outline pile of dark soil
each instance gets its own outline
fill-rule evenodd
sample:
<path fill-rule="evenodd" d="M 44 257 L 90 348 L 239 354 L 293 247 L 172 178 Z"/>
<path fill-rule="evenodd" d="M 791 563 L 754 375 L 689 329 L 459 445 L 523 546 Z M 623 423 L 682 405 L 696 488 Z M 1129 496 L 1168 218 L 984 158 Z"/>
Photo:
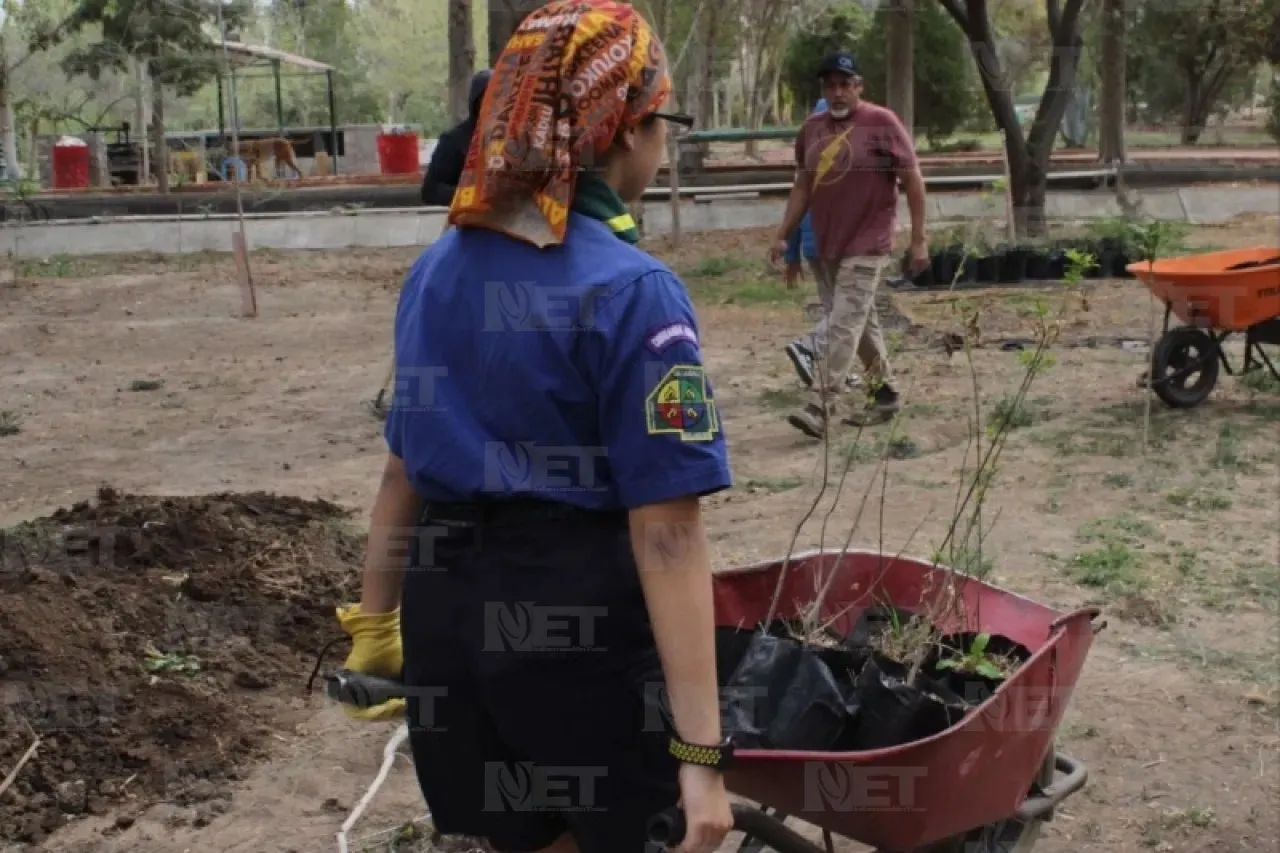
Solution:
<path fill-rule="evenodd" d="M 268 696 L 297 695 L 317 649 L 340 632 L 332 609 L 355 593 L 362 540 L 342 525 L 350 511 L 329 503 L 260 493 L 171 498 L 126 495 L 104 487 L 96 498 L 0 533 L 0 779 L 14 768 L 38 734 L 40 747 L 0 799 L 0 839 L 38 842 L 72 815 L 103 812 L 123 798 L 193 802 L 238 775 L 237 768 L 263 755 L 270 719 Z"/>

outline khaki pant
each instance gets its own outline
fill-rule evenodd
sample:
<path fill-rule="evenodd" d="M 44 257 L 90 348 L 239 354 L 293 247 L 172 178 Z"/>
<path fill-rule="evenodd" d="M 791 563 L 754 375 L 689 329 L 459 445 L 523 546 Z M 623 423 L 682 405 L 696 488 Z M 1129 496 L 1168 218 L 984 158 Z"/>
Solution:
<path fill-rule="evenodd" d="M 855 355 L 861 359 L 873 386 L 877 383 L 891 384 L 892 379 L 887 351 L 875 303 L 876 292 L 893 259 L 885 256 L 851 257 L 835 262 L 813 261 L 812 266 L 825 312 L 824 320 L 815 331 L 815 391 L 820 383 L 825 385 L 829 395 L 843 390 Z M 817 340 L 820 334 L 826 340 Z"/>
<path fill-rule="evenodd" d="M 825 351 L 827 347 L 827 334 L 834 293 L 832 280 L 826 275 L 826 267 L 823 261 L 816 259 L 811 259 L 809 265 L 817 285 L 819 300 L 822 307 L 822 315 L 815 325 L 812 335 L 812 351 L 815 355 Z"/>

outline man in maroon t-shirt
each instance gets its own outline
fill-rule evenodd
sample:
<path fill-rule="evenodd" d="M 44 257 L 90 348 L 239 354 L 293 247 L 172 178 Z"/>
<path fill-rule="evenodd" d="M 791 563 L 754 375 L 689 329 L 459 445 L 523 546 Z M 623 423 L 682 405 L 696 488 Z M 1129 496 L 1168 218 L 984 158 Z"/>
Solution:
<path fill-rule="evenodd" d="M 916 270 L 929 262 L 925 228 L 925 190 L 911 135 L 891 110 L 861 100 L 862 83 L 852 54 L 838 51 L 823 58 L 819 70 L 828 111 L 810 117 L 801 128 L 795 143 L 796 179 L 769 258 L 774 265 L 786 250 L 786 239 L 809 210 L 820 255 L 819 294 L 828 318 L 826 352 L 816 354 L 814 400 L 788 418 L 791 424 L 812 437 L 822 437 L 857 354 L 866 367 L 873 390 L 871 398 L 844 419 L 851 424 L 887 422 L 900 407 L 875 304 L 876 290 L 890 266 L 900 182 L 906 192 L 911 218 L 910 260 Z"/>

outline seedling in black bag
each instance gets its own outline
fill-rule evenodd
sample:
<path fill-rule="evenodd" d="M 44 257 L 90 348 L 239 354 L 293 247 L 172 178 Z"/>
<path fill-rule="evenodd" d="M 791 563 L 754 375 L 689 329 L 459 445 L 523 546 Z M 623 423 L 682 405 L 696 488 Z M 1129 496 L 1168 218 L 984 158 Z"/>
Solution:
<path fill-rule="evenodd" d="M 1006 637 L 983 632 L 955 634 L 942 638 L 941 645 L 943 653 L 932 668 L 945 685 L 972 706 L 979 705 L 992 695 L 1031 655 L 1027 648 Z"/>
<path fill-rule="evenodd" d="M 1007 675 L 996 662 L 987 656 L 986 650 L 991 638 L 988 633 L 981 633 L 976 636 L 966 652 L 959 658 L 948 658 L 937 661 L 936 668 L 943 670 L 951 670 L 975 674 L 994 681 L 1002 681 Z"/>

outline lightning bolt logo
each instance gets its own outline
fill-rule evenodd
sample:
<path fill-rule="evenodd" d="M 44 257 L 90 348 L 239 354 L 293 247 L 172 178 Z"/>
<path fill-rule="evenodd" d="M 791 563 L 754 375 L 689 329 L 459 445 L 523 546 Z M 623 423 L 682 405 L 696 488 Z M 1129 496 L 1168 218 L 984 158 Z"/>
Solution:
<path fill-rule="evenodd" d="M 847 145 L 848 136 L 854 128 L 850 128 L 837 136 L 831 139 L 820 153 L 815 172 L 814 185 L 821 185 L 835 163 L 843 147 Z"/>

